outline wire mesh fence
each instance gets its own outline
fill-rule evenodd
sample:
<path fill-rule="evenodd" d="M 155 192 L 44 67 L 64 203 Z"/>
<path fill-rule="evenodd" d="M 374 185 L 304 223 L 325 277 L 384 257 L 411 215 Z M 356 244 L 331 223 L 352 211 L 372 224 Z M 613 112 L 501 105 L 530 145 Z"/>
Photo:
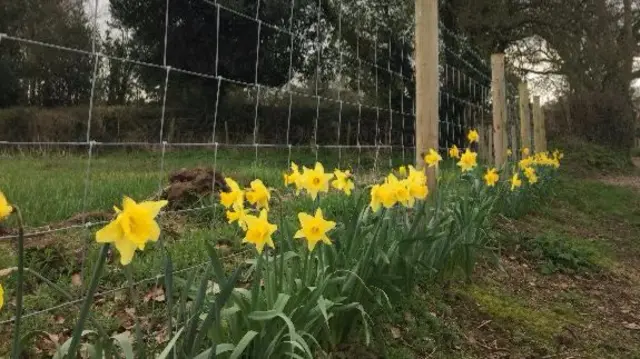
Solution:
<path fill-rule="evenodd" d="M 97 14 L 99 0 L 92 5 L 90 41 L 80 44 L 61 38 L 7 32 L 0 35 L 0 50 L 40 57 L 42 70 L 23 69 L 23 106 L 2 111 L 0 121 L 1 185 L 14 202 L 23 207 L 28 229 L 26 235 L 33 247 L 31 264 L 47 268 L 40 251 L 47 252 L 48 242 L 64 242 L 64 270 L 50 270 L 47 277 L 54 282 L 78 272 L 84 277 L 92 264 L 94 228 L 109 221 L 108 209 L 125 194 L 144 199 L 165 194 L 169 176 L 182 168 L 208 168 L 212 173 L 207 193 L 194 201 L 174 207 L 160 218 L 165 231 L 195 215 L 202 230 L 195 230 L 204 242 L 213 234 L 223 237 L 235 235 L 217 227 L 224 222 L 214 197 L 217 176 L 234 175 L 246 180 L 261 176 L 271 187 L 280 184 L 281 173 L 293 160 L 310 166 L 316 160 L 339 168 L 351 167 L 356 176 L 379 173 L 393 166 L 413 162 L 415 147 L 415 82 L 413 70 L 413 10 L 400 7 L 383 13 L 355 1 L 258 1 L 249 5 L 231 0 L 149 1 L 143 3 L 155 25 L 153 33 L 142 35 L 154 50 L 143 53 L 126 44 L 118 51 L 107 45 Z M 488 142 L 491 136 L 491 69 L 486 60 L 464 38 L 440 24 L 440 150 L 465 145 L 465 133 L 472 128 L 482 129 Z M 27 303 L 25 318 L 61 311 L 81 301 L 82 287 L 73 301 L 54 296 L 50 300 Z M 136 286 L 158 281 L 161 277 L 162 252 L 136 268 Z M 508 133 L 510 148 L 517 148 L 517 92 L 512 85 L 508 92 Z M 202 248 L 194 244 L 176 274 L 200 268 L 197 252 Z M 192 234 L 181 232 L 176 240 L 161 240 L 169 252 L 184 250 Z M 98 297 L 103 297 L 124 289 L 122 273 L 116 273 Z M 9 225 L 0 232 L 0 241 L 9 245 L 17 233 Z M 114 80 L 129 84 L 125 92 L 112 94 Z M 13 321 L 5 311 L 0 318 L 2 326 Z M 38 70 L 54 74 L 45 81 L 39 78 Z M 70 86 L 70 75 L 81 89 Z M 242 250 L 231 256 L 242 256 Z"/>

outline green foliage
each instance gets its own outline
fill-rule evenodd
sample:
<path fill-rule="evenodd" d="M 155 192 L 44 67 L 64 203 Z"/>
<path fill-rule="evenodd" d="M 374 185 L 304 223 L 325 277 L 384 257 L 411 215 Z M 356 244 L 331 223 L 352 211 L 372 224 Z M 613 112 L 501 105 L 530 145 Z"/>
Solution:
<path fill-rule="evenodd" d="M 607 261 L 603 256 L 602 249 L 592 242 L 585 240 L 576 240 L 554 234 L 545 234 L 537 237 L 530 241 L 524 241 L 522 244 L 530 257 L 538 261 L 538 266 L 541 272 L 545 274 L 550 274 L 558 272 L 569 273 L 591 272 L 600 270 L 602 265 L 606 265 Z"/>

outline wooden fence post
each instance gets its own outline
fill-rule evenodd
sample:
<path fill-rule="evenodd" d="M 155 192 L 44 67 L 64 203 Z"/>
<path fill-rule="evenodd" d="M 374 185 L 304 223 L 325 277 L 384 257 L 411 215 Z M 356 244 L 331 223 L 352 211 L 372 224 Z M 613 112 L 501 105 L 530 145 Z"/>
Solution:
<path fill-rule="evenodd" d="M 540 96 L 534 96 L 533 101 L 533 115 L 534 137 L 534 141 L 533 145 L 535 152 L 539 152 L 544 151 L 544 140 L 543 117 L 540 102 Z"/>
<path fill-rule="evenodd" d="M 529 94 L 526 82 L 521 82 L 518 87 L 519 93 L 519 102 L 520 124 L 520 132 L 521 148 L 527 148 L 531 149 L 531 116 Z M 518 149 L 514 149 L 513 148 L 514 152 Z"/>
<path fill-rule="evenodd" d="M 504 53 L 500 53 L 491 55 L 492 84 L 491 88 L 492 98 L 493 126 L 493 137 L 494 163 L 498 168 L 504 164 L 505 156 L 505 137 L 506 101 L 505 82 L 504 59 Z"/>
<path fill-rule="evenodd" d="M 416 82 L 416 122 L 415 131 L 416 153 L 416 166 L 424 166 L 424 161 L 422 157 L 430 148 L 439 149 L 439 45 L 438 12 L 438 0 L 415 0 L 415 60 Z M 436 190 L 436 172 L 434 167 L 426 169 L 428 180 L 428 186 L 431 191 Z"/>

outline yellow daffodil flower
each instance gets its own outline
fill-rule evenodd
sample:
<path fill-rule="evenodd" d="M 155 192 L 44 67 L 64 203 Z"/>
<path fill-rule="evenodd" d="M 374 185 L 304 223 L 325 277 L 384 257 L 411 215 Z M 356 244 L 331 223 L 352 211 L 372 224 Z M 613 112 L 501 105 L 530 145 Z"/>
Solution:
<path fill-rule="evenodd" d="M 267 209 L 262 209 L 259 216 L 247 215 L 245 221 L 247 228 L 243 243 L 250 243 L 255 245 L 257 251 L 261 254 L 264 249 L 265 245 L 275 249 L 275 246 L 272 237 L 273 233 L 277 230 L 278 226 L 268 222 L 267 213 Z"/>
<path fill-rule="evenodd" d="M 333 178 L 333 174 L 329 173 L 330 174 L 325 173 L 323 165 L 321 163 L 317 162 L 314 169 L 310 169 L 305 167 L 303 168 L 302 181 L 304 189 L 305 189 L 315 201 L 319 192 L 328 192 L 329 188 L 329 181 Z"/>
<path fill-rule="evenodd" d="M 456 158 L 456 159 L 460 158 L 460 151 L 458 147 L 454 144 L 448 151 L 450 159 L 451 158 Z"/>
<path fill-rule="evenodd" d="M 398 172 L 399 176 L 404 177 L 408 176 L 407 175 L 407 168 L 405 166 L 401 166 L 398 168 Z"/>
<path fill-rule="evenodd" d="M 1 220 L 7 217 L 12 213 L 13 209 L 13 208 L 8 202 L 6 198 L 2 192 L 0 192 L 0 220 Z"/>
<path fill-rule="evenodd" d="M 300 194 L 299 193 L 302 188 L 302 176 L 299 169 L 298 165 L 292 161 L 291 165 L 290 170 L 291 168 L 291 173 L 287 174 L 288 173 L 284 173 L 284 180 L 285 186 L 294 185 L 295 185 L 296 189 L 296 194 Z"/>
<path fill-rule="evenodd" d="M 479 140 L 479 135 L 477 131 L 478 130 L 472 129 L 468 132 L 467 139 L 469 140 L 469 144 L 480 141 Z"/>
<path fill-rule="evenodd" d="M 486 185 L 490 187 L 494 187 L 498 181 L 499 179 L 499 175 L 496 168 L 490 168 L 492 169 L 488 169 L 484 176 L 484 178 Z"/>
<path fill-rule="evenodd" d="M 511 191 L 513 191 L 517 188 L 518 188 L 522 185 L 522 181 L 520 179 L 518 175 L 518 173 L 514 173 L 514 174 L 511 179 Z"/>
<path fill-rule="evenodd" d="M 469 171 L 476 167 L 477 163 L 477 153 L 471 151 L 467 148 L 465 152 L 462 155 L 459 162 L 457 164 L 461 169 L 464 173 L 465 172 Z"/>
<path fill-rule="evenodd" d="M 246 218 L 249 214 L 249 210 L 241 206 L 234 205 L 232 210 L 227 210 L 226 215 L 229 224 L 235 222 L 239 223 L 238 224 L 243 230 L 247 230 L 246 222 Z"/>
<path fill-rule="evenodd" d="M 508 151 L 506 152 L 507 156 L 512 156 L 513 154 L 512 150 L 510 148 L 506 150 Z"/>
<path fill-rule="evenodd" d="M 255 179 L 250 184 L 250 189 L 246 193 L 246 198 L 249 203 L 256 206 L 257 209 L 269 209 L 269 201 L 271 197 L 269 190 L 260 179 Z"/>
<path fill-rule="evenodd" d="M 244 198 L 244 194 L 237 182 L 230 178 L 225 178 L 225 181 L 230 190 L 229 192 L 220 192 L 220 201 L 222 205 L 226 208 L 230 208 L 234 205 L 242 205 Z"/>
<path fill-rule="evenodd" d="M 424 156 L 424 160 L 426 164 L 430 167 L 436 166 L 442 159 L 442 158 L 438 152 L 433 149 L 430 149 L 428 153 Z"/>
<path fill-rule="evenodd" d="M 415 200 L 423 200 L 428 196 L 427 178 L 423 171 L 416 170 L 413 166 L 409 166 L 409 175 L 407 179 L 407 187 L 409 191 L 410 196 Z"/>
<path fill-rule="evenodd" d="M 131 261 L 137 248 L 143 250 L 147 242 L 151 241 L 153 242 L 157 241 L 160 235 L 160 227 L 154 218 L 159 214 L 160 210 L 168 204 L 167 200 L 157 201 L 148 201 L 137 203 L 129 197 L 125 197 L 123 201 L 123 206 L 122 210 L 116 208 L 117 217 L 112 221 L 96 233 L 96 241 L 99 243 L 113 243 L 120 254 L 120 261 L 122 265 L 128 265 Z"/>
<path fill-rule="evenodd" d="M 522 155 L 522 156 L 526 158 L 527 157 L 530 155 L 530 149 L 526 147 L 521 149 Z"/>
<path fill-rule="evenodd" d="M 519 165 L 520 169 L 524 170 L 525 168 L 530 167 L 534 164 L 534 160 L 533 157 L 526 157 L 519 161 Z"/>
<path fill-rule="evenodd" d="M 351 192 L 355 187 L 353 182 L 351 179 L 351 174 L 349 170 L 343 171 L 336 169 L 334 173 L 336 179 L 332 181 L 332 186 L 336 189 L 344 192 L 348 196 L 350 196 Z"/>
<path fill-rule="evenodd" d="M 386 180 L 385 184 L 393 194 L 394 202 L 395 203 L 391 204 L 391 200 L 387 201 L 388 205 L 383 202 L 383 205 L 388 208 L 391 208 L 397 201 L 401 204 L 406 207 L 412 206 L 414 202 L 411 196 L 407 184 L 409 183 L 406 180 L 400 181 L 393 174 L 389 174 Z"/>
<path fill-rule="evenodd" d="M 538 180 L 538 178 L 536 174 L 535 169 L 531 167 L 528 167 L 524 169 L 525 178 L 526 177 L 531 185 L 532 184 L 536 183 Z"/>
<path fill-rule="evenodd" d="M 371 190 L 371 201 L 370 206 L 373 212 L 377 212 L 382 205 L 386 208 L 391 208 L 396 202 L 395 194 L 386 183 L 381 185 L 374 185 Z"/>
<path fill-rule="evenodd" d="M 322 210 L 318 208 L 313 216 L 306 213 L 299 213 L 298 216 L 301 228 L 296 233 L 294 237 L 301 239 L 306 239 L 309 251 L 313 251 L 317 243 L 322 242 L 328 245 L 332 244 L 326 233 L 336 227 L 336 222 L 326 220 L 323 216 Z"/>

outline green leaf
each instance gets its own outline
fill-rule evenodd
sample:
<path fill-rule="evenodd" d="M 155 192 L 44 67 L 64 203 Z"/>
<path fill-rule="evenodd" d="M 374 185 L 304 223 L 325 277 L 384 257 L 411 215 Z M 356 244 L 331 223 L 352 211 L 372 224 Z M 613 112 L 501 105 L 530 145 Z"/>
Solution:
<path fill-rule="evenodd" d="M 218 344 L 216 347 L 215 354 L 216 356 L 229 352 L 233 351 L 236 347 L 232 344 L 228 343 L 224 343 L 222 344 Z M 208 358 L 211 354 L 212 349 L 210 348 L 209 348 L 192 359 L 203 359 Z"/>
<path fill-rule="evenodd" d="M 169 356 L 173 349 L 176 344 L 177 341 L 182 334 L 184 330 L 183 326 L 174 336 L 167 345 L 161 353 L 156 359 L 165 359 Z"/>
<path fill-rule="evenodd" d="M 243 337 L 238 343 L 233 351 L 230 356 L 229 359 L 237 359 L 241 357 L 245 350 L 258 333 L 258 332 L 252 330 L 248 332 L 243 336 Z"/>
<path fill-rule="evenodd" d="M 73 337 L 71 337 L 66 341 L 57 349 L 55 354 L 52 359 L 63 359 L 68 353 Z M 88 335 L 97 335 L 97 331 L 87 330 L 83 330 L 80 336 L 81 338 Z"/>
<path fill-rule="evenodd" d="M 329 325 L 328 320 L 329 322 L 329 317 L 327 311 L 327 302 L 333 305 L 333 302 L 330 301 L 325 299 L 321 296 L 317 301 L 318 305 L 317 305 L 325 321 L 325 323 L 328 327 Z"/>
<path fill-rule="evenodd" d="M 125 359 L 133 359 L 134 357 L 133 345 L 132 344 L 131 339 L 127 332 L 125 332 L 112 336 L 112 338 L 118 345 L 121 349 L 124 355 L 125 355 Z"/>
<path fill-rule="evenodd" d="M 226 279 L 223 266 L 218 256 L 215 248 L 207 241 L 205 244 L 210 260 L 212 266 L 218 282 L 224 282 Z"/>

